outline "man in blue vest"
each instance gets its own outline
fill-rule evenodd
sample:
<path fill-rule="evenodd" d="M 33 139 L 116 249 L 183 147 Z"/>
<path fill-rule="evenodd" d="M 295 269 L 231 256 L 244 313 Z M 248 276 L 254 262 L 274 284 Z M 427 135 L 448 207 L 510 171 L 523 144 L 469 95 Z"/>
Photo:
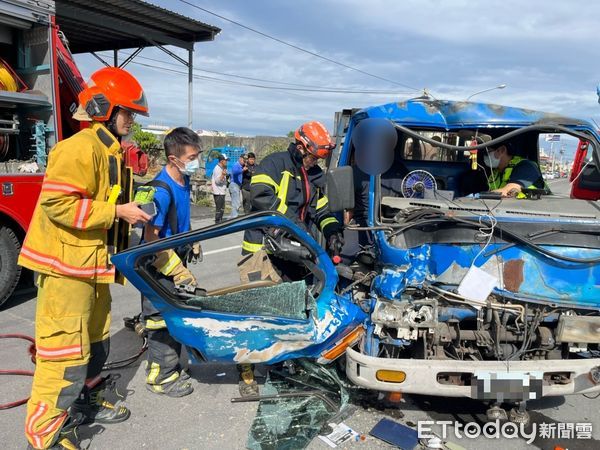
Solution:
<path fill-rule="evenodd" d="M 506 143 L 494 149 L 490 149 L 484 156 L 485 164 L 492 169 L 491 173 L 488 178 L 488 190 L 500 193 L 504 197 L 510 197 L 525 198 L 526 196 L 523 191 L 527 189 L 545 189 L 549 192 L 538 165 L 534 162 L 517 155 L 511 143 Z"/>

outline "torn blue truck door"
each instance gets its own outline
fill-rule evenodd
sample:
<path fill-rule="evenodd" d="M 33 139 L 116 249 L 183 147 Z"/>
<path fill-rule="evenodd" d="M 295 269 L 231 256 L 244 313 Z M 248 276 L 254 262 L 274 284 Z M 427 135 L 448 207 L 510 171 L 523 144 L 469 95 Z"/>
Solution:
<path fill-rule="evenodd" d="M 240 219 L 175 236 L 171 238 L 132 248 L 113 257 L 114 264 L 143 295 L 147 296 L 162 314 L 173 337 L 188 347 L 197 358 L 212 361 L 243 363 L 273 363 L 297 357 L 319 358 L 344 336 L 361 325 L 366 316 L 359 307 L 334 292 L 338 279 L 333 263 L 313 238 L 279 213 L 267 212 L 254 214 Z M 157 281 L 160 277 L 151 266 L 153 255 L 162 250 L 178 248 L 187 244 L 239 232 L 251 228 L 270 228 L 282 229 L 312 254 L 308 263 L 310 270 L 309 278 L 282 282 L 259 281 L 208 292 L 206 296 L 177 293 L 173 286 Z"/>

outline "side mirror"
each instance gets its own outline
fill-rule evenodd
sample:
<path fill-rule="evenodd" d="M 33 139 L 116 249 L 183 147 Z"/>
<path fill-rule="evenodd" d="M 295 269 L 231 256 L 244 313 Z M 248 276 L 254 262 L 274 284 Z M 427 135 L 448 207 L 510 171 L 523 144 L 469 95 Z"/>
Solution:
<path fill-rule="evenodd" d="M 372 176 L 384 173 L 391 168 L 394 160 L 394 152 L 398 139 L 397 131 L 389 120 L 378 118 L 368 118 L 359 122 L 352 133 L 352 142 L 355 148 L 355 157 L 358 168 L 362 171 Z"/>
<path fill-rule="evenodd" d="M 329 206 L 329 210 L 332 212 L 340 212 L 346 209 L 354 209 L 354 186 L 353 171 L 351 166 L 344 166 L 341 167 L 330 169 L 327 174 L 327 194 Z"/>

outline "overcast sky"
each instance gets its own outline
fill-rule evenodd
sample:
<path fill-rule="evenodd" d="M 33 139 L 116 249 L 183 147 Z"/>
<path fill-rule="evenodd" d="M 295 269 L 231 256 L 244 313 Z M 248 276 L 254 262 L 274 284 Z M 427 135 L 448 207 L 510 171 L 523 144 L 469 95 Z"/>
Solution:
<path fill-rule="evenodd" d="M 229 131 L 247 135 L 284 135 L 304 121 L 318 119 L 331 128 L 335 111 L 402 100 L 419 95 L 424 87 L 439 99 L 461 100 L 480 90 L 506 83 L 507 88 L 479 94 L 473 100 L 536 109 L 600 121 L 600 106 L 597 101 L 596 86 L 600 79 L 600 61 L 598 57 L 600 2 L 578 0 L 558 2 L 510 0 L 359 0 L 264 1 L 230 0 L 218 2 L 187 0 L 192 3 L 306 49 L 397 83 L 386 82 L 336 65 L 270 40 L 176 0 L 153 0 L 154 4 L 223 29 L 213 42 L 198 43 L 195 47 L 195 68 L 286 83 L 357 90 L 385 90 L 386 94 L 345 94 L 272 90 L 198 79 L 194 81 L 194 128 Z M 187 76 L 150 68 L 134 63 L 160 65 L 140 57 L 126 67 L 143 83 L 151 110 L 150 123 L 174 126 L 187 124 Z M 147 48 L 139 56 L 165 61 L 161 65 L 172 70 L 187 70 L 160 50 Z M 102 66 L 87 54 L 76 57 L 85 78 Z M 293 86 L 232 78 L 198 71 L 197 74 L 240 82 L 283 87 Z M 183 56 L 187 52 L 171 48 Z"/>

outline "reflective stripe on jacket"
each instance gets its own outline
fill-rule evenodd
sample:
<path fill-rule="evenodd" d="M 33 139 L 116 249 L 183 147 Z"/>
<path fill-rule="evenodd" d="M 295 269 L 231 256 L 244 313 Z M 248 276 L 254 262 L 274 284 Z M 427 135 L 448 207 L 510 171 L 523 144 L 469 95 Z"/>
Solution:
<path fill-rule="evenodd" d="M 258 165 L 254 174 L 251 179 L 250 188 L 252 211 L 260 211 L 271 210 L 278 211 L 303 228 L 310 231 L 310 223 L 314 224 L 327 236 L 341 227 L 340 223 L 329 211 L 328 200 L 325 194 L 325 176 L 321 168 L 316 166 L 306 171 L 302 165 L 302 159 L 293 142 L 285 152 L 276 153 L 269 155 Z M 262 233 L 258 230 L 249 230 L 244 234 L 243 253 L 252 253 L 258 251 L 262 246 Z"/>
<path fill-rule="evenodd" d="M 37 205 L 19 257 L 19 264 L 40 273 L 92 280 L 102 283 L 114 282 L 115 277 L 115 267 L 110 265 L 108 249 L 108 231 L 115 225 L 116 205 L 108 202 L 112 182 L 121 185 L 121 167 L 122 155 L 120 143 L 102 124 L 95 122 L 90 127 L 57 144 L 49 153 L 48 165 L 42 186 L 41 194 Z"/>

